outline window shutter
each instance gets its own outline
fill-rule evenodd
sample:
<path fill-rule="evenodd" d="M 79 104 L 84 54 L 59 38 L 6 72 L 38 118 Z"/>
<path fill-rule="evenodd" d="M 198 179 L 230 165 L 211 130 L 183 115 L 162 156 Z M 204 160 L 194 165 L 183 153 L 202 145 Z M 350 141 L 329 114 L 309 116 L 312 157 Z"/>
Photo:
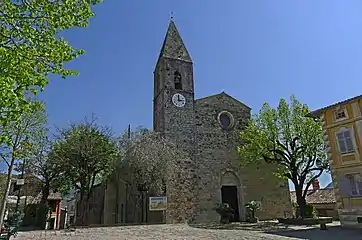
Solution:
<path fill-rule="evenodd" d="M 346 147 L 348 152 L 353 152 L 354 150 L 354 148 L 353 143 L 351 138 L 346 138 Z"/>
<path fill-rule="evenodd" d="M 344 132 L 344 136 L 346 144 L 347 152 L 352 152 L 354 149 L 351 135 L 351 131 L 349 130 L 348 130 Z"/>
<path fill-rule="evenodd" d="M 347 177 L 345 175 L 341 175 L 343 176 L 340 176 L 340 192 L 341 196 L 342 196 L 346 197 L 351 195 L 350 192 L 349 184 L 347 180 Z"/>
<path fill-rule="evenodd" d="M 342 133 L 338 133 L 337 135 L 337 139 L 339 144 L 338 143 L 339 147 L 340 153 L 344 153 L 348 150 L 347 149 L 344 136 L 343 131 Z"/>
<path fill-rule="evenodd" d="M 347 150 L 346 144 L 344 140 L 339 140 L 340 153 L 344 153 L 348 151 Z"/>
<path fill-rule="evenodd" d="M 337 135 L 336 135 L 339 141 L 343 141 L 344 137 L 343 133 L 337 133 Z"/>
<path fill-rule="evenodd" d="M 355 175 L 351 175 L 350 174 L 346 175 L 346 176 L 348 180 L 349 186 L 349 187 L 351 194 L 351 195 L 355 196 L 358 195 L 357 189 L 356 178 L 355 180 Z"/>
<path fill-rule="evenodd" d="M 362 196 L 362 174 L 360 174 L 362 173 L 358 174 L 358 178 L 356 179 L 357 185 L 358 195 L 361 196 Z"/>
<path fill-rule="evenodd" d="M 344 138 L 351 138 L 351 134 L 349 129 L 343 132 Z"/>

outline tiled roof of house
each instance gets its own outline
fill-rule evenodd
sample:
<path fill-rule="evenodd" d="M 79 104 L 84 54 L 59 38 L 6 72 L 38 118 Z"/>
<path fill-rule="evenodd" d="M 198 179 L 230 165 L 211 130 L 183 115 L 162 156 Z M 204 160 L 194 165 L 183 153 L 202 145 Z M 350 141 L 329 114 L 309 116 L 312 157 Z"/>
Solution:
<path fill-rule="evenodd" d="M 357 96 L 350 98 L 347 99 L 330 105 L 316 110 L 307 114 L 307 117 L 318 117 L 322 114 L 321 113 L 330 108 L 335 107 L 338 105 L 345 104 L 349 102 L 357 100 L 361 98 L 362 98 L 362 95 L 358 95 L 360 96 Z"/>
<path fill-rule="evenodd" d="M 62 200 L 61 193 L 57 192 L 55 193 L 51 191 L 49 194 L 48 199 L 49 200 Z M 42 195 L 42 192 L 40 192 L 33 200 L 31 203 L 33 204 L 35 203 L 39 203 L 41 199 Z"/>
<path fill-rule="evenodd" d="M 308 190 L 306 198 L 306 202 L 309 204 L 321 204 L 334 203 L 336 202 L 335 198 L 334 191 L 333 189 L 320 189 L 315 191 L 313 190 Z M 296 202 L 296 196 L 295 191 L 291 191 L 290 194 L 291 200 L 292 202 Z"/>
<path fill-rule="evenodd" d="M 62 198 L 60 193 L 59 192 L 53 193 L 55 192 L 51 192 L 50 194 L 49 192 L 48 200 L 61 200 Z"/>

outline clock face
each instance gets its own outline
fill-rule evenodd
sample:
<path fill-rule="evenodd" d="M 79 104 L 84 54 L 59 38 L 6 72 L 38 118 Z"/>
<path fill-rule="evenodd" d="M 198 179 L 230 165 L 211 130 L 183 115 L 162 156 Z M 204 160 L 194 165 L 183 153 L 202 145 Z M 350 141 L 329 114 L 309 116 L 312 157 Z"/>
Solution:
<path fill-rule="evenodd" d="M 172 96 L 172 100 L 173 104 L 177 107 L 183 107 L 185 105 L 186 101 L 185 97 L 181 94 L 179 93 L 177 93 Z"/>

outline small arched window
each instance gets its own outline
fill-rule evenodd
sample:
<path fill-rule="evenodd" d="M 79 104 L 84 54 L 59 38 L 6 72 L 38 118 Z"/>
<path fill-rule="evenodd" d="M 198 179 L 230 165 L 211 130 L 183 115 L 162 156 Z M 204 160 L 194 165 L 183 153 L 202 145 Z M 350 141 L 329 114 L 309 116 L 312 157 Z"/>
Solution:
<path fill-rule="evenodd" d="M 181 79 L 182 81 L 181 77 L 182 78 L 180 73 L 177 71 L 174 73 L 174 85 L 175 89 L 180 89 L 181 91 L 182 87 L 182 83 Z"/>

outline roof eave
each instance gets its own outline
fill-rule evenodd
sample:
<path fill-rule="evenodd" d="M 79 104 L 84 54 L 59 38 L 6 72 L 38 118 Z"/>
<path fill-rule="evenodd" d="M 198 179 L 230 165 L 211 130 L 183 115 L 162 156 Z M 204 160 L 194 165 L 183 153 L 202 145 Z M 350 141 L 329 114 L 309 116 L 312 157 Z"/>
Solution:
<path fill-rule="evenodd" d="M 329 109 L 336 107 L 340 105 L 346 104 L 348 103 L 359 99 L 362 98 L 362 95 L 358 95 L 358 96 L 353 97 L 330 105 L 316 110 L 311 112 L 306 115 L 306 117 L 319 118 L 323 113 Z"/>
<path fill-rule="evenodd" d="M 307 117 L 312 118 L 317 119 L 315 118 L 320 118 L 320 117 L 323 112 L 324 111 L 320 111 L 322 110 L 320 109 L 313 111 L 309 113 L 306 115 L 304 116 Z"/>

